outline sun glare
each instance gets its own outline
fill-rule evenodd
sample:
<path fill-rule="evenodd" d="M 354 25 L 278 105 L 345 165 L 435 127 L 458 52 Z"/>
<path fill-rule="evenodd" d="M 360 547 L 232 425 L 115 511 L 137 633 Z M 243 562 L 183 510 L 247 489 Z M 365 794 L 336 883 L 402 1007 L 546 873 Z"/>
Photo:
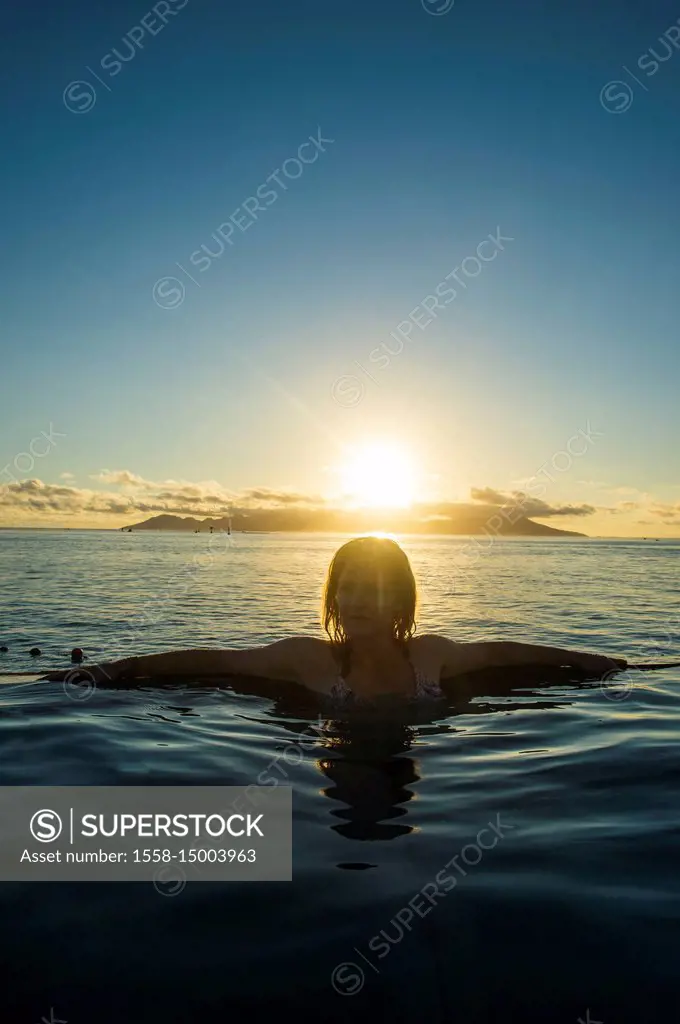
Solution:
<path fill-rule="evenodd" d="M 341 468 L 341 483 L 345 498 L 358 507 L 383 508 L 406 508 L 412 505 L 416 497 L 416 484 L 414 467 L 407 453 L 399 446 L 376 442 L 363 445 L 352 454 Z"/>

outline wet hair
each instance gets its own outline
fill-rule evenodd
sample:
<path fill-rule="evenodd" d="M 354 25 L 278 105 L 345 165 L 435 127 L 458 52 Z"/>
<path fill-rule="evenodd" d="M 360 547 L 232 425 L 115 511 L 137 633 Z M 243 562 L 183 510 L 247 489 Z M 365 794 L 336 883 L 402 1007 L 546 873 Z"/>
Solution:
<path fill-rule="evenodd" d="M 393 595 L 396 610 L 393 621 L 394 638 L 403 644 L 414 634 L 417 597 L 416 582 L 407 556 L 400 546 L 392 539 L 368 536 L 352 539 L 337 550 L 330 564 L 324 589 L 322 618 L 324 628 L 333 643 L 345 646 L 348 639 L 341 624 L 337 599 L 337 592 L 341 577 L 348 567 L 356 568 L 362 573 L 377 577 L 379 587 L 386 589 Z"/>

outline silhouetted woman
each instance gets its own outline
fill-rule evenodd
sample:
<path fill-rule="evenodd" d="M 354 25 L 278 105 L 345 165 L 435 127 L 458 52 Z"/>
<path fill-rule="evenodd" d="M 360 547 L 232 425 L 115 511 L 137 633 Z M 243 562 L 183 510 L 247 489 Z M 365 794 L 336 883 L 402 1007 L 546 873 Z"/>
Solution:
<path fill-rule="evenodd" d="M 97 681 L 110 685 L 137 679 L 157 680 L 187 677 L 198 684 L 207 677 L 252 676 L 265 680 L 288 681 L 345 706 L 380 703 L 381 699 L 399 697 L 417 701 L 434 701 L 444 697 L 440 681 L 483 669 L 531 665 L 571 667 L 594 676 L 626 668 L 627 660 L 545 646 L 507 641 L 458 642 L 434 633 L 415 635 L 416 583 L 408 558 L 399 545 L 391 539 L 368 536 L 350 540 L 338 550 L 331 561 L 324 590 L 323 623 L 328 639 L 306 636 L 294 636 L 257 647 L 242 649 L 194 649 L 129 658 L 83 669 Z M 66 673 L 52 673 L 47 678 L 61 680 Z M 252 692 L 259 692 L 254 680 Z"/>

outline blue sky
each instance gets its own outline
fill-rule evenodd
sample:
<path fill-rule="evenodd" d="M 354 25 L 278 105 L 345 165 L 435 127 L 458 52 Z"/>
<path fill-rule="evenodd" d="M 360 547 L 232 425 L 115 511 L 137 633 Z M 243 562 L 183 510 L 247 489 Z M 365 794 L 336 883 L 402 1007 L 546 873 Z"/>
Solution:
<path fill-rule="evenodd" d="M 556 472 L 545 501 L 592 506 L 589 522 L 564 517 L 558 524 L 599 534 L 680 535 L 680 505 L 677 313 L 680 50 L 659 38 L 680 22 L 680 11 L 663 2 L 633 11 L 613 2 L 546 5 L 458 1 L 439 15 L 447 0 L 355 0 L 337 7 L 301 0 L 235 5 L 199 0 L 154 5 L 126 2 L 100 9 L 83 3 L 10 12 L 4 62 L 2 191 L 5 196 L 1 424 L 4 500 L 0 522 L 114 525 L 140 516 L 117 518 L 97 497 L 194 487 L 240 495 L 257 488 L 328 498 L 356 448 L 384 438 L 412 458 L 432 500 L 469 500 L 471 489 L 516 490 L 588 423 L 600 436 L 567 470 Z M 466 258 L 456 297 L 379 369 L 369 357 L 416 308 Z M 244 230 L 232 224 L 231 243 L 201 271 L 190 260 L 233 215 L 248 224 L 241 204 L 269 179 L 276 196 Z M 31 478 L 60 489 L 45 511 L 30 511 L 19 484 Z M 155 283 L 171 275 L 183 281 L 184 301 L 171 309 L 154 302 Z M 64 436 L 33 464 L 15 457 L 50 426 Z M 488 262 L 473 261 L 480 243 L 498 230 L 513 239 Z M 327 141 L 311 163 L 282 165 L 318 132 Z M 336 389 L 351 374 L 356 392 Z"/>

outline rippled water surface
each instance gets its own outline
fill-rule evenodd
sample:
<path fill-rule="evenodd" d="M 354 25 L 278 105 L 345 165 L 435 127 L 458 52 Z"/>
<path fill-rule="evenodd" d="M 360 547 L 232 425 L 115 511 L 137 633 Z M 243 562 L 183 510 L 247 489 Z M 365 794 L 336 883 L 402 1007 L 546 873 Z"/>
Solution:
<path fill-rule="evenodd" d="M 464 683 L 446 706 L 383 720 L 321 720 L 314 709 L 210 686 L 82 693 L 35 679 L 36 667 L 67 666 L 71 647 L 81 646 L 89 661 L 179 647 L 253 644 L 298 632 L 317 632 L 320 591 L 328 561 L 343 538 L 329 536 L 172 534 L 0 531 L 2 586 L 0 601 L 0 671 L 26 671 L 27 677 L 0 680 L 0 782 L 4 785 L 248 785 L 275 760 L 280 783 L 293 788 L 293 882 L 207 883 L 190 878 L 174 896 L 145 883 L 0 883 L 3 930 L 0 1021 L 34 1024 L 44 1017 L 76 1024 L 219 1022 L 310 1016 L 314 1020 L 485 1021 L 644 1022 L 677 1020 L 680 802 L 679 670 L 625 674 L 613 688 L 519 674 Z M 421 586 L 418 628 L 462 639 L 512 638 L 617 654 L 639 661 L 680 660 L 680 542 L 498 541 L 471 561 L 464 539 L 402 538 Z M 36 644 L 43 653 L 37 664 L 27 653 Z"/>

